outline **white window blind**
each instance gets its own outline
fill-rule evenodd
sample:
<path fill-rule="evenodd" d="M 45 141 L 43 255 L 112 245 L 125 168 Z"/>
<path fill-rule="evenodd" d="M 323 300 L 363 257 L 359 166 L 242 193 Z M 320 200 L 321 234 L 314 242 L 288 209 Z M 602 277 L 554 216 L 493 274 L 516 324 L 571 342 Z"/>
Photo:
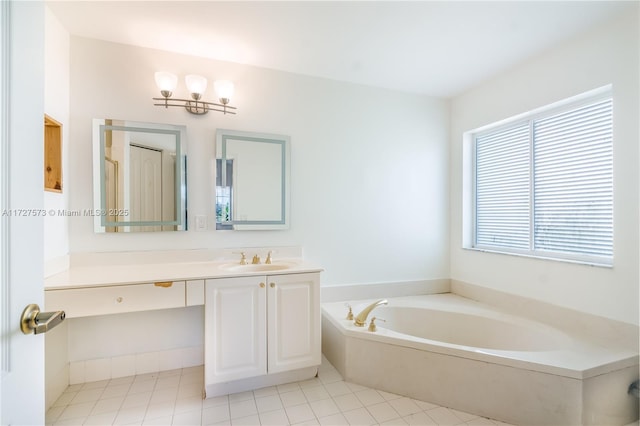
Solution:
<path fill-rule="evenodd" d="M 529 124 L 525 122 L 510 128 L 489 133 L 476 138 L 476 245 L 506 247 L 529 250 L 530 210 L 530 157 Z"/>
<path fill-rule="evenodd" d="M 611 263 L 613 255 L 613 166 L 612 101 L 609 97 L 556 111 L 539 114 L 534 118 L 483 132 L 475 136 L 475 247 L 538 256 Z"/>

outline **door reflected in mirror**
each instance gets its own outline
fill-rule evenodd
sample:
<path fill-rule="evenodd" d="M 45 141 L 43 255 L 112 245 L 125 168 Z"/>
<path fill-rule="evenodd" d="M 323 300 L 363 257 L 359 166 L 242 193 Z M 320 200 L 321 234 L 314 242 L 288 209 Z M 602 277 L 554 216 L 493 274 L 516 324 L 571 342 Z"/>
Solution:
<path fill-rule="evenodd" d="M 93 127 L 94 153 L 94 206 L 95 212 L 94 225 L 96 232 L 148 232 L 186 230 L 186 126 L 181 126 L 108 119 L 95 119 Z"/>
<path fill-rule="evenodd" d="M 227 130 L 222 129 L 217 131 L 216 144 L 216 192 L 215 196 L 216 218 L 216 230 L 255 230 L 288 229 L 289 205 L 289 136 Z"/>

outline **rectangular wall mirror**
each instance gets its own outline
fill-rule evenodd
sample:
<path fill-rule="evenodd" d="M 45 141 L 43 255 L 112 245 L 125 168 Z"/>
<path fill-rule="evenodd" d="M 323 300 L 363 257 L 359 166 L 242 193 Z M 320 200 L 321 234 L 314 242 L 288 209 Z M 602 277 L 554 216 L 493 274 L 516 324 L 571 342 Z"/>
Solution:
<path fill-rule="evenodd" d="M 259 230 L 286 229 L 289 225 L 290 157 L 289 152 L 290 138 L 287 136 L 220 129 L 216 135 L 216 192 L 215 196 L 216 218 L 216 230 Z"/>
<path fill-rule="evenodd" d="M 182 126 L 109 119 L 93 119 L 94 185 L 94 227 L 96 232 L 136 232 L 181 231 L 187 229 L 186 199 L 186 127 Z"/>

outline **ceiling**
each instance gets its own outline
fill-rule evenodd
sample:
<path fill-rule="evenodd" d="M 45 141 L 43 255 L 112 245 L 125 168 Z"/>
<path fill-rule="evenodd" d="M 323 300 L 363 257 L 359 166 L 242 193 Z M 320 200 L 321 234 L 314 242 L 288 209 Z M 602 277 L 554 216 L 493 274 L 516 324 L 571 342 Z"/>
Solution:
<path fill-rule="evenodd" d="M 637 13 L 637 1 L 505 1 L 499 2 L 467 1 L 317 1 L 254 2 L 250 1 L 52 1 L 46 2 L 64 27 L 74 35 L 216 59 L 302 74 L 440 97 L 452 97 L 497 74 L 559 43 L 624 13 Z"/>

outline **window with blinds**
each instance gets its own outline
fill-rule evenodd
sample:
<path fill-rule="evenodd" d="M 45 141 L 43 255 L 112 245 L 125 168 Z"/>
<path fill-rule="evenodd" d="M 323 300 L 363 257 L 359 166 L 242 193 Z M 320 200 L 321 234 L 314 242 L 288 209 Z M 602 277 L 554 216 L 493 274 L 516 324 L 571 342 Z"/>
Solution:
<path fill-rule="evenodd" d="M 479 249 L 605 264 L 612 264 L 613 252 L 613 159 L 612 100 L 609 94 L 541 113 L 525 119 L 474 134 L 474 247 Z"/>

